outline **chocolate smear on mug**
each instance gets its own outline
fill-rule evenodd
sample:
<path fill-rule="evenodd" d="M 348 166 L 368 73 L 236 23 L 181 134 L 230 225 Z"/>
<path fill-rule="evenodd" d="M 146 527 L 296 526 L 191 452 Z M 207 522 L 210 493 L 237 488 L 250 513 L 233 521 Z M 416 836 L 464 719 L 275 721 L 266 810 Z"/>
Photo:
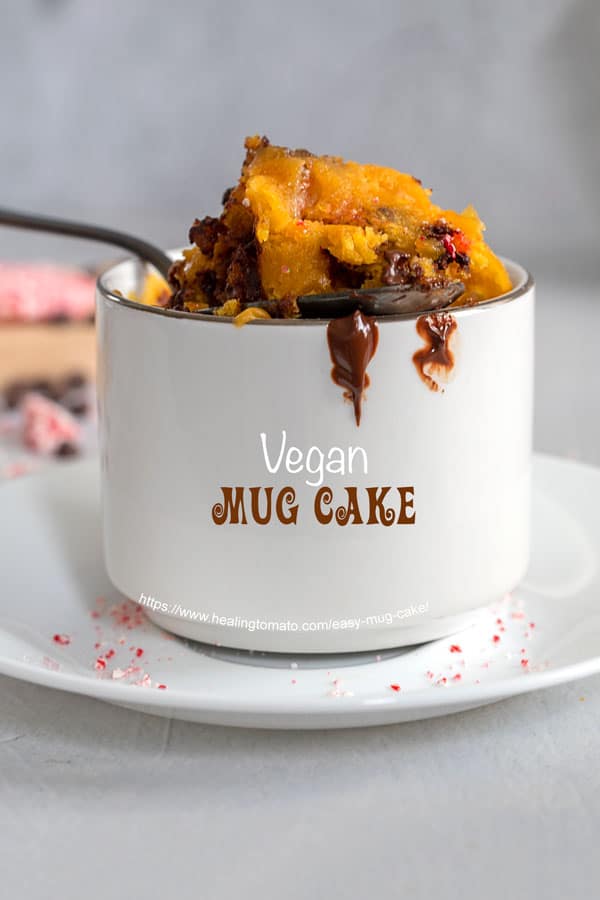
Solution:
<path fill-rule="evenodd" d="M 435 312 L 419 317 L 415 326 L 418 333 L 426 345 L 414 353 L 413 362 L 420 377 L 431 391 L 441 391 L 441 383 L 447 382 L 455 364 L 455 356 L 451 347 L 452 339 L 457 329 L 457 321 L 454 316 L 446 312 Z"/>
<path fill-rule="evenodd" d="M 356 425 L 360 426 L 363 394 L 370 382 L 366 370 L 377 349 L 379 332 L 375 318 L 363 314 L 359 309 L 351 315 L 331 320 L 327 328 L 327 338 L 333 367 L 331 373 L 332 380 L 344 390 L 344 397 L 353 403 Z"/>

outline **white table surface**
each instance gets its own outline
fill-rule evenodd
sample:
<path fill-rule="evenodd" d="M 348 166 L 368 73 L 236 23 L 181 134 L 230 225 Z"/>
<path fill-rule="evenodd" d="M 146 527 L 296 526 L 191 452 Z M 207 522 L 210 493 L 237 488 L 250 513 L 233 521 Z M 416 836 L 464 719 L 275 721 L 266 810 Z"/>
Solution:
<path fill-rule="evenodd" d="M 587 898 L 599 895 L 600 863 L 597 841 L 600 818 L 600 677 L 506 701 L 483 709 L 440 719 L 368 730 L 298 733 L 247 731 L 195 725 L 151 717 L 0 677 L 0 896 L 25 900 L 130 898 L 136 900 L 199 898 L 376 898 L 511 898 Z M 585 287 L 564 289 L 541 283 L 538 296 L 536 448 L 600 464 L 599 374 L 600 292 Z"/>

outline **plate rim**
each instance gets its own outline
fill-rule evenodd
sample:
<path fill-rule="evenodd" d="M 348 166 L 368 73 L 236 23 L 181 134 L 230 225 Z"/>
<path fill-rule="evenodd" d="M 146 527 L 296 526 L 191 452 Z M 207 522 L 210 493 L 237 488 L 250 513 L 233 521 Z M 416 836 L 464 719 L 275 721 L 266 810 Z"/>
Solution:
<path fill-rule="evenodd" d="M 111 702 L 161 709 L 170 708 L 228 715 L 243 714 L 248 715 L 329 716 L 333 713 L 349 715 L 389 709 L 412 711 L 443 706 L 449 709 L 456 705 L 484 704 L 582 679 L 600 673 L 600 656 L 565 666 L 478 685 L 459 685 L 451 688 L 434 691 L 428 686 L 403 694 L 401 691 L 388 697 L 376 695 L 360 697 L 354 696 L 334 707 L 327 695 L 311 697 L 309 706 L 302 698 L 290 697 L 286 702 L 263 695 L 258 705 L 255 700 L 238 704 L 191 691 L 169 688 L 164 692 L 145 690 L 138 686 L 121 684 L 109 680 L 78 675 L 70 672 L 46 670 L 29 663 L 12 661 L 0 656 L 0 674 L 49 688 Z"/>

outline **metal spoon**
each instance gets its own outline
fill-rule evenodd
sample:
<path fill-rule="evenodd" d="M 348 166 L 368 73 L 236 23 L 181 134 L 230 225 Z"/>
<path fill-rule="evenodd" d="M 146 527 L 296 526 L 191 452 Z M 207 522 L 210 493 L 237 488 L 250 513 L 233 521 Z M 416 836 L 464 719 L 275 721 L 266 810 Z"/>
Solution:
<path fill-rule="evenodd" d="M 337 318 L 349 315 L 358 310 L 368 315 L 383 316 L 432 311 L 448 306 L 464 292 L 463 282 L 456 281 L 439 288 L 401 284 L 364 289 L 348 290 L 327 294 L 300 296 L 296 302 L 303 318 Z"/>
<path fill-rule="evenodd" d="M 296 303 L 303 319 L 328 319 L 339 318 L 350 315 L 357 310 L 373 316 L 408 315 L 438 310 L 447 307 L 464 292 L 464 283 L 456 281 L 439 288 L 406 284 L 402 284 L 363 289 L 349 289 L 327 294 L 304 295 L 297 298 Z M 262 308 L 277 318 L 277 301 L 269 300 L 258 300 L 251 303 L 252 307 Z M 207 308 L 196 312 L 200 316 L 214 314 L 214 308 Z"/>
<path fill-rule="evenodd" d="M 0 208 L 0 224 L 25 229 L 52 233 L 68 236 L 93 240 L 122 248 L 154 266 L 166 280 L 172 260 L 160 249 L 145 241 L 128 234 L 104 227 L 85 224 L 61 219 L 53 217 L 13 211 Z"/>

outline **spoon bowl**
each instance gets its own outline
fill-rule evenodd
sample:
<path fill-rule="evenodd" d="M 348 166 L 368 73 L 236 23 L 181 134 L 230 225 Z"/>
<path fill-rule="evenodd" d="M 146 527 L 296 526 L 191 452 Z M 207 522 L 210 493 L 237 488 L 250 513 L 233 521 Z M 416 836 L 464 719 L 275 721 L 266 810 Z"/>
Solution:
<path fill-rule="evenodd" d="M 436 310 L 448 306 L 464 292 L 464 285 L 457 281 L 442 287 L 430 289 L 408 284 L 402 284 L 363 289 L 349 290 L 327 294 L 302 296 L 298 298 L 297 303 L 303 318 L 336 318 L 350 315 L 357 310 L 372 316 L 382 316 L 408 314 Z"/>
<path fill-rule="evenodd" d="M 465 292 L 463 282 L 456 281 L 437 288 L 429 288 L 412 284 L 402 284 L 361 289 L 344 290 L 326 294 L 305 295 L 298 297 L 296 303 L 303 319 L 334 319 L 348 316 L 359 310 L 366 315 L 377 316 L 409 315 L 419 313 L 431 312 L 448 307 Z M 277 302 L 272 300 L 254 301 L 251 306 L 264 309 L 277 316 Z M 197 311 L 198 316 L 214 316 L 214 307 Z"/>

